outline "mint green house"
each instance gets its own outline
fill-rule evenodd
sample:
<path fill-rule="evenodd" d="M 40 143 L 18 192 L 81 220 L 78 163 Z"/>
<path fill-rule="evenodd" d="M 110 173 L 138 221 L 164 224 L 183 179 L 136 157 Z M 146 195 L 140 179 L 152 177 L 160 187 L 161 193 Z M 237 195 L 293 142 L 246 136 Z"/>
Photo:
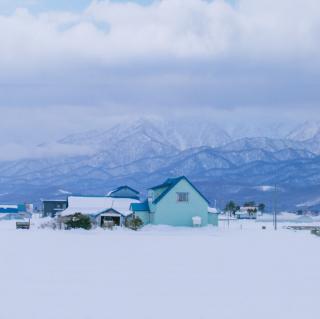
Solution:
<path fill-rule="evenodd" d="M 181 177 L 168 179 L 162 184 L 149 189 L 148 194 L 148 199 L 142 203 L 134 203 L 131 205 L 131 209 L 135 215 L 141 218 L 145 225 L 148 224 L 160 225 L 183 226 L 206 226 L 210 224 L 218 227 L 218 215 L 216 210 L 209 207 L 209 202 L 185 176 Z"/>

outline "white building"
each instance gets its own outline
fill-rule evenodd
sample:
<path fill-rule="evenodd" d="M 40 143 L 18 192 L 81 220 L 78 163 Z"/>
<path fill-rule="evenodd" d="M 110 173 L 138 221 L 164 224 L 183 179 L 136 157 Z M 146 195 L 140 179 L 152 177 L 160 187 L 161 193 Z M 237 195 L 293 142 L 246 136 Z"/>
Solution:
<path fill-rule="evenodd" d="M 239 219 L 256 219 L 257 215 L 260 215 L 261 213 L 258 208 L 257 206 L 243 206 L 242 208 L 241 206 L 239 210 L 235 212 L 235 216 Z"/>
<path fill-rule="evenodd" d="M 105 222 L 112 221 L 116 225 L 121 226 L 125 224 L 127 218 L 129 218 L 133 213 L 130 209 L 130 205 L 133 203 L 140 203 L 140 201 L 136 199 L 130 198 L 115 198 L 107 196 L 68 196 L 68 208 L 60 213 L 59 214 L 60 217 L 66 217 L 71 216 L 77 213 L 80 213 L 84 215 L 88 215 L 90 218 L 96 222 L 98 226 L 103 226 Z"/>

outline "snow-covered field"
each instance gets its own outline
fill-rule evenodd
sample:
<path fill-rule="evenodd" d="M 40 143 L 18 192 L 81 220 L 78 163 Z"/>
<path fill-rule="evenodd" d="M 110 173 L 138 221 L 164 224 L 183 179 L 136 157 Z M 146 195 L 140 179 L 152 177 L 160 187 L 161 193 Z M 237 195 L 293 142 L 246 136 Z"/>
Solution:
<path fill-rule="evenodd" d="M 295 232 L 281 229 L 275 233 L 268 222 L 266 231 L 261 229 L 262 223 L 234 221 L 229 229 L 223 222 L 218 230 L 210 227 L 203 229 L 180 229 L 164 227 L 147 227 L 141 232 L 132 232 L 127 230 L 107 231 L 57 231 L 32 229 L 28 231 L 15 231 L 13 222 L 0 222 L 1 259 L 0 264 L 0 319 L 100 319 L 113 318 L 134 319 L 173 318 L 177 319 L 226 318 L 234 319 L 317 318 L 319 313 L 320 284 L 320 237 L 313 236 L 308 232 Z"/>

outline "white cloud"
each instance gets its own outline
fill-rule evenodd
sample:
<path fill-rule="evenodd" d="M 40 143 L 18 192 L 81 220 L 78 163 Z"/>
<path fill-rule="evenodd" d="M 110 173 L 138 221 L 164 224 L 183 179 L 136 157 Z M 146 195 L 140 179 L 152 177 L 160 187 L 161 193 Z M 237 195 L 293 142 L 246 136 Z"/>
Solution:
<path fill-rule="evenodd" d="M 7 154 L 17 154 L 21 157 L 31 153 L 43 155 L 38 149 L 25 150 L 25 145 L 55 139 L 72 132 L 107 126 L 117 118 L 168 113 L 172 116 L 203 116 L 217 118 L 220 123 L 234 119 L 245 122 L 249 119 L 256 122 L 283 120 L 288 121 L 319 117 L 319 104 L 320 20 L 318 16 L 320 5 L 319 0 L 238 0 L 237 5 L 233 6 L 222 0 L 211 1 L 199 0 L 163 0 L 146 7 L 131 3 L 115 3 L 111 1 L 95 1 L 85 10 L 79 13 L 65 12 L 43 12 L 35 15 L 23 8 L 17 9 L 13 15 L 0 15 L 0 107 L 2 124 L 0 128 L 0 144 L 6 145 Z"/>
<path fill-rule="evenodd" d="M 320 21 L 317 13 L 320 9 L 320 3 L 315 0 L 290 0 L 273 1 L 267 0 L 240 0 L 238 6 L 232 6 L 221 0 L 210 2 L 198 0 L 168 0 L 156 2 L 149 6 L 141 6 L 131 3 L 113 3 L 109 1 L 94 1 L 88 9 L 79 14 L 49 12 L 33 15 L 25 9 L 19 9 L 11 16 L 0 16 L 1 68 L 10 70 L 24 67 L 41 68 L 66 63 L 71 64 L 90 61 L 96 64 L 112 63 L 136 59 L 175 58 L 204 58 L 217 59 L 229 57 L 251 57 L 255 59 L 275 59 L 306 58 L 315 57 L 319 52 Z M 109 32 L 100 28 L 101 23 L 108 25 Z"/>

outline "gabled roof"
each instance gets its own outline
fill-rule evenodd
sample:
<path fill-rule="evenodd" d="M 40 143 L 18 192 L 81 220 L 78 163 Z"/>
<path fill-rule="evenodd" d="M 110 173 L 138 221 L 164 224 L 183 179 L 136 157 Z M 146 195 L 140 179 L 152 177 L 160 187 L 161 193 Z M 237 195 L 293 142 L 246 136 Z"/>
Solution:
<path fill-rule="evenodd" d="M 111 191 L 109 194 L 111 194 L 115 192 L 119 191 L 123 189 L 128 189 L 135 193 L 135 194 L 139 194 L 139 191 L 136 190 L 130 187 L 125 185 L 126 186 L 121 186 Z"/>
<path fill-rule="evenodd" d="M 127 216 L 133 213 L 130 210 L 130 205 L 133 203 L 138 203 L 139 201 L 135 199 L 123 198 L 115 198 L 104 196 L 105 197 L 89 196 L 68 196 L 68 202 L 69 206 L 67 209 L 60 213 L 61 217 L 72 215 L 79 212 L 86 215 L 90 215 L 95 216 L 110 209 L 118 211 L 122 216 Z"/>
<path fill-rule="evenodd" d="M 111 191 L 106 195 L 110 197 L 121 198 L 126 198 L 139 199 L 139 191 L 136 190 L 126 185 L 125 186 L 121 186 Z M 130 196 L 122 196 L 117 194 L 118 192 L 122 192 L 120 191 L 129 191 L 133 194 Z"/>
<path fill-rule="evenodd" d="M 132 203 L 130 207 L 131 210 L 135 212 L 143 211 L 146 212 L 150 211 L 149 206 L 148 200 L 145 201 L 141 203 Z"/>
<path fill-rule="evenodd" d="M 209 200 L 201 193 L 200 192 L 185 176 L 181 176 L 181 177 L 167 179 L 164 183 L 150 189 L 153 190 L 160 188 L 166 187 L 166 189 L 152 202 L 155 204 L 157 204 L 159 202 L 182 180 L 186 180 L 194 189 L 209 205 Z"/>
<path fill-rule="evenodd" d="M 132 214 L 133 213 L 122 213 L 119 211 L 113 208 L 108 208 L 110 209 L 104 210 L 95 214 L 95 217 L 100 216 L 98 215 L 106 214 L 110 212 L 114 212 L 115 213 L 123 216 L 126 217 Z"/>
<path fill-rule="evenodd" d="M 166 182 L 169 180 L 166 180 L 165 182 L 159 185 L 155 186 L 149 189 L 151 190 L 155 190 L 161 188 L 163 188 L 171 186 L 171 183 Z"/>

